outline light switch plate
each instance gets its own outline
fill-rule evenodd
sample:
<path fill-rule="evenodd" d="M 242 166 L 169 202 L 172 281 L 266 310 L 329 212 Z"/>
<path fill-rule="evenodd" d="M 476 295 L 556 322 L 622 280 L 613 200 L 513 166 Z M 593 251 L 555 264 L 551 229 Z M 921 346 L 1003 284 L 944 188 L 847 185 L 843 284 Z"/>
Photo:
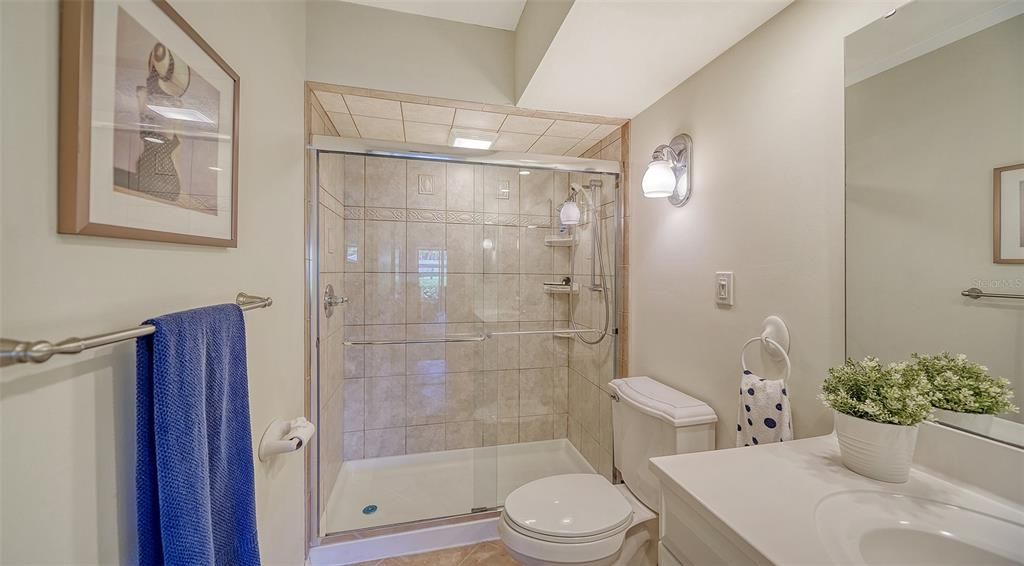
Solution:
<path fill-rule="evenodd" d="M 716 272 L 715 277 L 715 300 L 716 304 L 724 306 L 734 306 L 734 276 L 733 272 Z"/>

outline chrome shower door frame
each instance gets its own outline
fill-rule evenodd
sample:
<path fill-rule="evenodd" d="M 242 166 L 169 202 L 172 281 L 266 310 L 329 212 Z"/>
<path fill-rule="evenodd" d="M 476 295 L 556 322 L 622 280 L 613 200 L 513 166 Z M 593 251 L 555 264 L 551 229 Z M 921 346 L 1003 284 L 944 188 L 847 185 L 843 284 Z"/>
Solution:
<path fill-rule="evenodd" d="M 307 333 L 309 379 L 307 385 L 307 416 L 321 432 L 320 405 L 320 325 L 320 261 L 319 166 L 321 153 L 360 155 L 364 157 L 391 157 L 433 160 L 449 162 L 549 170 L 578 173 L 606 173 L 615 175 L 619 197 L 615 202 L 615 248 L 611 254 L 614 293 L 608 339 L 613 341 L 612 371 L 617 373 L 619 366 L 618 333 L 623 283 L 620 271 L 623 248 L 624 208 L 622 165 L 618 162 L 603 160 L 498 152 L 464 151 L 448 147 L 445 153 L 437 153 L 435 146 L 424 152 L 412 145 L 312 135 L 307 151 L 306 224 L 306 306 L 308 318 Z M 365 535 L 371 531 L 386 529 L 389 534 L 403 529 L 414 530 L 438 524 L 487 517 L 488 513 L 475 512 L 444 518 L 435 518 L 331 534 L 324 530 L 320 508 L 320 434 L 316 434 L 306 455 L 306 466 L 307 548 L 352 540 L 353 535 Z M 496 333 L 490 334 L 518 334 L 522 332 Z M 485 335 L 480 340 L 486 340 L 491 335 Z"/>

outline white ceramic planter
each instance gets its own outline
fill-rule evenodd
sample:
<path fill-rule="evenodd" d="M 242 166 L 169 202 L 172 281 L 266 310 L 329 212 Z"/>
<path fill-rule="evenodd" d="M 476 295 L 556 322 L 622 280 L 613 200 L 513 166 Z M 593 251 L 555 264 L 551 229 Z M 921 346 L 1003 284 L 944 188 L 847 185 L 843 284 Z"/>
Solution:
<path fill-rule="evenodd" d="M 915 447 L 918 427 L 876 423 L 834 411 L 835 419 L 835 431 L 837 435 L 843 464 L 852 471 L 870 478 L 891 483 L 902 483 L 907 481 Z"/>

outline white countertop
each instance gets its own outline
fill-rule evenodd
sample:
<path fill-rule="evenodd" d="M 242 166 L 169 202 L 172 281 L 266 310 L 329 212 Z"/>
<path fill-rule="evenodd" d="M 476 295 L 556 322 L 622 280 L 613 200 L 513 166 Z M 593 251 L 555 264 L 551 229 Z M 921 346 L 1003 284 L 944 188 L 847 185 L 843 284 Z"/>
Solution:
<path fill-rule="evenodd" d="M 692 498 L 765 558 L 777 565 L 832 564 L 835 560 L 818 536 L 815 514 L 819 502 L 831 494 L 850 490 L 869 490 L 918 496 L 1020 521 L 1024 514 L 1020 508 L 956 485 L 915 468 L 906 484 L 893 484 L 872 480 L 848 470 L 841 463 L 837 441 L 833 434 L 783 443 L 653 458 L 649 464 L 664 488 Z"/>

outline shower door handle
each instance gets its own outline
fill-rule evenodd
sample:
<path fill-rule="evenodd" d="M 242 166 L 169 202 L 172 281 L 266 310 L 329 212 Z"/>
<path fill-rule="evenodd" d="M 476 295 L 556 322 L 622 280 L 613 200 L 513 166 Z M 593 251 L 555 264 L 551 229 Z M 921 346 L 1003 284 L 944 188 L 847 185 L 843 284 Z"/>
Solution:
<path fill-rule="evenodd" d="M 328 317 L 332 316 L 334 308 L 350 302 L 349 298 L 336 295 L 332 284 L 328 284 L 325 290 L 323 298 L 323 308 L 326 316 Z"/>
<path fill-rule="evenodd" d="M 330 307 L 336 307 L 345 304 L 349 303 L 351 301 L 346 297 L 341 297 L 335 296 L 325 298 L 325 306 Z"/>

